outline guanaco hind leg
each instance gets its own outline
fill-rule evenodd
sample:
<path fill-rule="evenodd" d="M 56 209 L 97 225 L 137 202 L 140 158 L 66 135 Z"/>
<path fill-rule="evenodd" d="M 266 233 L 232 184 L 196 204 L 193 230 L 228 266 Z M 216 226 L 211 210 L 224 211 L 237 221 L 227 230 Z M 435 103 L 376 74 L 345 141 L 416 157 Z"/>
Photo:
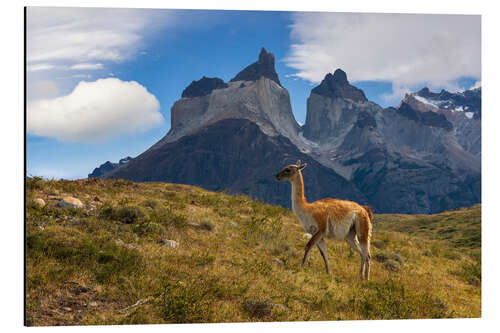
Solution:
<path fill-rule="evenodd" d="M 305 262 L 312 247 L 318 243 L 322 238 L 323 237 L 323 233 L 320 229 L 319 231 L 317 231 L 309 241 L 306 246 L 304 256 L 302 262 L 302 266 L 304 266 Z"/>
<path fill-rule="evenodd" d="M 370 250 L 371 226 L 371 222 L 369 216 L 365 215 L 359 215 L 359 228 L 360 229 L 356 228 L 357 237 L 359 241 L 362 253 L 362 259 L 364 263 L 364 270 L 362 278 L 369 281 L 370 269 L 370 265 L 371 255 Z"/>
<path fill-rule="evenodd" d="M 361 247 L 363 254 L 362 260 L 364 261 L 364 278 L 365 280 L 369 280 L 370 270 L 370 264 L 371 256 L 369 247 L 370 245 L 369 240 L 365 243 L 361 243 Z"/>
<path fill-rule="evenodd" d="M 370 272 L 370 265 L 371 255 L 370 250 L 371 224 L 370 218 L 368 213 L 360 213 L 356 218 L 354 225 L 355 227 L 356 237 L 359 241 L 359 245 L 361 252 L 361 259 L 360 278 L 368 280 Z"/>
<path fill-rule="evenodd" d="M 362 249 L 359 242 L 357 237 L 356 234 L 355 228 L 351 228 L 351 229 L 345 239 L 346 241 L 351 247 L 354 250 L 360 255 L 361 259 L 360 267 L 360 271 L 359 276 L 360 274 L 360 279 L 363 279 L 365 270 L 365 261 Z"/>

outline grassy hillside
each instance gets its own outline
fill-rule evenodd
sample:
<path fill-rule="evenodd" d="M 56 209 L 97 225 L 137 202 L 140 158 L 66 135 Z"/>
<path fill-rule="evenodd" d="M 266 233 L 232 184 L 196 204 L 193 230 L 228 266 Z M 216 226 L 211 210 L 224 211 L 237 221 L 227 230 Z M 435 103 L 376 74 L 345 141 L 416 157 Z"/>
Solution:
<path fill-rule="evenodd" d="M 161 183 L 136 183 L 120 180 L 45 181 L 33 177 L 27 184 L 27 318 L 29 325 L 133 324 L 144 323 L 334 320 L 465 317 L 481 316 L 480 206 L 434 215 L 421 216 L 395 215 L 375 215 L 372 253 L 373 260 L 371 282 L 359 282 L 358 277 L 360 258 L 343 242 L 327 241 L 332 275 L 326 275 L 319 251 L 314 249 L 305 268 L 299 267 L 307 239 L 290 210 L 253 201 L 246 197 L 209 192 L 196 187 Z M 55 205 L 65 195 L 73 196 L 84 202 L 84 208 L 62 208 Z M 43 207 L 34 202 L 38 198 L 45 200 L 47 206 Z"/>

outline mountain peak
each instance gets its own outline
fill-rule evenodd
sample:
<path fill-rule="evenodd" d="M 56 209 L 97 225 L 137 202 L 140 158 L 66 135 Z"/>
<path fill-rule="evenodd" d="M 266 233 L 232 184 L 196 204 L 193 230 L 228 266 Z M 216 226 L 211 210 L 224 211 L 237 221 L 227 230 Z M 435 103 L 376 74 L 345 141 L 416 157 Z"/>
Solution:
<path fill-rule="evenodd" d="M 428 87 L 425 87 L 416 92 L 417 95 L 423 97 L 427 97 L 431 95 L 431 93 Z"/>
<path fill-rule="evenodd" d="M 278 83 L 281 86 L 278 76 L 275 70 L 275 59 L 273 54 L 269 52 L 263 47 L 260 52 L 258 60 L 245 68 L 234 77 L 230 82 L 239 81 L 255 81 L 259 79 L 263 76 Z"/>
<path fill-rule="evenodd" d="M 368 101 L 363 91 L 351 85 L 347 79 L 347 75 L 341 68 L 335 70 L 334 74 L 328 73 L 322 81 L 320 85 L 312 89 L 312 93 L 328 97 L 335 98 L 339 97 L 342 98 L 347 98 L 353 100 L 357 102 L 363 102 Z"/>
<path fill-rule="evenodd" d="M 184 89 L 182 93 L 182 97 L 186 97 L 189 98 L 202 96 L 209 95 L 213 90 L 228 87 L 228 86 L 222 79 L 218 78 L 210 78 L 203 76 L 200 80 L 196 81 L 192 81 L 190 85 Z"/>
<path fill-rule="evenodd" d="M 266 63 L 272 63 L 272 66 L 274 66 L 274 55 L 266 50 L 264 47 L 262 47 L 260 52 L 258 62 L 263 64 Z"/>
<path fill-rule="evenodd" d="M 336 69 L 333 75 L 332 80 L 341 84 L 349 84 L 349 83 L 347 79 L 347 75 L 342 69 L 338 68 L 339 69 Z"/>

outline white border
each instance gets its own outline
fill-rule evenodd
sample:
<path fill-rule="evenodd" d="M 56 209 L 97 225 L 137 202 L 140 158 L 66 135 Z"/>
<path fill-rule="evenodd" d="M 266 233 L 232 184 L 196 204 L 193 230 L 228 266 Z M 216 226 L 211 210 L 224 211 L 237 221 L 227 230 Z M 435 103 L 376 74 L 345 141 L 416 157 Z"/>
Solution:
<path fill-rule="evenodd" d="M 452 330 L 458 332 L 492 331 L 494 327 L 500 327 L 498 301 L 499 289 L 497 281 L 499 270 L 496 265 L 499 248 L 495 235 L 499 233 L 500 222 L 496 216 L 495 190 L 498 186 L 498 132 L 500 107 L 497 106 L 500 92 L 498 63 L 500 59 L 497 31 L 500 31 L 498 9 L 493 1 L 424 0 L 412 1 L 381 0 L 375 1 L 364 0 L 334 1 L 309 0 L 305 1 L 273 1 L 257 0 L 241 3 L 216 0 L 204 1 L 154 1 L 150 0 L 132 1 L 91 0 L 87 1 L 11 1 L 8 5 L 3 4 L 1 14 L 2 29 L 1 88 L 1 109 L 3 118 L 1 135 L 2 151 L 1 175 L 8 185 L 2 188 L 1 204 L 2 266 L 1 326 L 6 330 L 75 331 L 87 330 L 131 332 L 136 330 L 182 332 L 202 329 L 208 332 L 223 332 L 264 330 L 269 331 L 280 329 L 285 330 L 300 331 L 313 329 L 322 331 L 343 329 L 353 330 L 420 332 L 425 331 Z M 23 308 L 23 190 L 22 186 L 24 137 L 23 122 L 23 11 L 24 5 L 33 6 L 72 6 L 162 8 L 275 10 L 418 13 L 482 14 L 483 44 L 482 77 L 483 97 L 483 249 L 483 319 L 380 321 L 239 324 L 164 325 L 44 328 L 22 328 Z"/>

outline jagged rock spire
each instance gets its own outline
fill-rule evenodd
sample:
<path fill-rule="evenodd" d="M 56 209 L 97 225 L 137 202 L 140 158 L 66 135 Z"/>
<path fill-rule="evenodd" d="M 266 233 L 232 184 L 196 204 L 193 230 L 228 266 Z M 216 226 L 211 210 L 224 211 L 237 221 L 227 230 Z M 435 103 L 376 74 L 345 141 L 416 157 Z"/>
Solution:
<path fill-rule="evenodd" d="M 273 54 L 265 50 L 265 48 L 262 48 L 257 61 L 253 63 L 245 68 L 234 77 L 230 82 L 239 81 L 255 81 L 259 79 L 263 76 L 276 82 L 281 86 L 278 76 L 275 70 L 275 59 Z"/>
<path fill-rule="evenodd" d="M 351 85 L 347 79 L 346 73 L 342 69 L 337 69 L 334 74 L 328 73 L 323 80 L 320 85 L 312 89 L 312 93 L 329 97 L 333 98 L 333 99 L 338 97 L 343 98 L 347 98 L 353 100 L 357 102 L 361 102 L 368 101 L 363 91 Z"/>

